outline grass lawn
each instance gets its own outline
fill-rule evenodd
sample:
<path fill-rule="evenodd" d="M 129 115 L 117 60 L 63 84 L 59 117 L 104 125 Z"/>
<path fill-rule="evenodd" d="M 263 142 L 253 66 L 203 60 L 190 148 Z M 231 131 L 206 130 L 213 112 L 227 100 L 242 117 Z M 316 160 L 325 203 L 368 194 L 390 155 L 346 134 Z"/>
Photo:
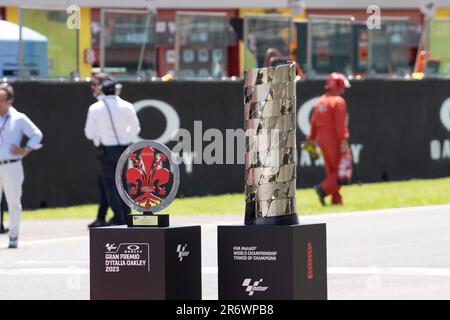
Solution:
<path fill-rule="evenodd" d="M 298 213 L 302 215 L 380 209 L 439 204 L 450 204 L 450 178 L 443 179 L 415 180 L 400 182 L 374 183 L 369 184 L 345 186 L 342 190 L 345 205 L 339 206 L 321 206 L 313 189 L 297 189 L 297 203 Z M 185 198 L 178 198 L 164 212 L 173 215 L 218 215 L 231 214 L 244 215 L 244 194 L 226 194 L 226 195 Z M 87 218 L 92 219 L 96 216 L 97 204 L 70 207 L 24 211 L 22 219 L 58 219 Z"/>

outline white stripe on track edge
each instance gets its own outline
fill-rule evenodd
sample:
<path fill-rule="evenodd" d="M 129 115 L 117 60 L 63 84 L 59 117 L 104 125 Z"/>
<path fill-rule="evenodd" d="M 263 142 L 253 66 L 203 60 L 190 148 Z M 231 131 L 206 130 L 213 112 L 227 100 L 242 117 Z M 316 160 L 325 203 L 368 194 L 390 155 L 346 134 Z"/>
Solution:
<path fill-rule="evenodd" d="M 19 238 L 19 249 L 20 251 L 20 247 L 24 246 L 27 247 L 33 245 L 38 245 L 56 243 L 61 243 L 65 242 L 78 241 L 86 240 L 90 237 L 86 236 L 79 236 L 75 237 L 68 237 L 52 238 L 48 239 L 30 240 L 25 240 L 21 241 Z"/>
<path fill-rule="evenodd" d="M 429 276 L 450 277 L 450 269 L 446 268 L 404 267 L 367 267 L 341 266 L 337 267 L 336 266 L 332 267 L 327 268 L 328 275 L 381 275 L 404 276 Z M 218 268 L 214 266 L 208 266 L 202 268 L 202 273 L 211 275 L 218 273 Z"/>
<path fill-rule="evenodd" d="M 450 205 L 444 205 L 420 206 L 401 208 L 395 208 L 375 210 L 342 212 L 322 214 L 301 215 L 301 213 L 298 214 L 300 223 L 303 221 L 308 222 L 317 222 L 317 220 L 325 222 L 328 219 L 351 218 L 351 217 L 380 215 L 389 214 L 398 214 L 415 212 L 447 210 L 450 214 Z M 22 246 L 38 245 L 42 244 L 59 243 L 73 241 L 87 240 L 90 236 L 79 236 L 75 237 L 66 237 L 46 239 L 19 241 L 19 248 Z M 219 225 L 243 225 L 244 221 L 244 216 L 242 215 L 242 220 L 224 221 L 220 221 L 213 223 L 200 224 L 204 230 L 216 227 Z"/>
<path fill-rule="evenodd" d="M 421 276 L 450 277 L 450 268 L 405 267 L 377 267 L 371 266 L 367 267 L 341 266 L 332 266 L 327 269 L 329 275 L 361 275 L 400 276 Z M 7 275 L 66 275 L 89 274 L 89 268 L 70 265 L 65 266 L 67 267 L 36 267 L 0 268 L 0 276 Z M 202 275 L 216 275 L 219 269 L 215 266 L 202 267 Z"/>

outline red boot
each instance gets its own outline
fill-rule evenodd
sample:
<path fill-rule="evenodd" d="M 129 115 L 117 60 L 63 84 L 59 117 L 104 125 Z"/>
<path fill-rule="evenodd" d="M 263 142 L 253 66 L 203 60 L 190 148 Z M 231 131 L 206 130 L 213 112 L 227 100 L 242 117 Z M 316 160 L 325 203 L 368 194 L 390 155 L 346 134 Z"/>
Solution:
<path fill-rule="evenodd" d="M 332 194 L 332 199 L 331 201 L 332 205 L 343 205 L 342 196 L 341 197 L 340 193 L 334 193 L 336 194 Z"/>

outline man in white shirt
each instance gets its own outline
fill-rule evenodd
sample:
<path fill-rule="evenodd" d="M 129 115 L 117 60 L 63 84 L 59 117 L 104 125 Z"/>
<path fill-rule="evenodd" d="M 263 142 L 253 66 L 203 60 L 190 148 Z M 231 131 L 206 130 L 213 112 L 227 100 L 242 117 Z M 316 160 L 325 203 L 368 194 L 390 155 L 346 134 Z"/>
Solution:
<path fill-rule="evenodd" d="M 140 131 L 140 125 L 134 108 L 132 104 L 115 95 L 118 84 L 115 80 L 107 80 L 102 82 L 101 89 L 104 96 L 100 100 L 89 107 L 85 128 L 85 134 L 87 138 L 94 141 L 94 143 L 99 143 L 99 147 L 101 151 L 98 157 L 101 169 L 101 176 L 108 200 L 108 202 L 114 213 L 114 217 L 110 224 L 115 225 L 125 224 L 126 220 L 122 202 L 115 186 L 115 168 L 120 156 L 127 147 L 131 144 L 133 139 Z"/>
<path fill-rule="evenodd" d="M 107 212 L 109 207 L 109 203 L 101 173 L 99 173 L 97 177 L 97 183 L 99 194 L 99 200 L 98 204 L 97 217 L 93 222 L 88 225 L 88 228 L 107 226 L 110 223 L 106 221 Z M 101 90 L 102 86 L 101 85 L 105 80 L 114 80 L 109 74 L 105 73 L 99 73 L 94 75 L 91 82 L 91 88 L 93 96 L 98 100 L 101 100 L 105 97 Z M 131 210 L 130 209 L 127 204 L 122 201 L 122 206 L 125 214 L 129 214 Z M 93 142 L 96 147 L 100 147 L 100 141 L 96 140 Z M 121 90 L 116 90 L 115 95 L 119 95 Z"/>
<path fill-rule="evenodd" d="M 22 186 L 24 179 L 24 174 L 21 160 L 29 154 L 33 150 L 41 148 L 42 133 L 36 125 L 24 114 L 17 111 L 12 105 L 14 98 L 14 89 L 8 84 L 4 83 L 0 85 L 0 190 L 0 196 L 3 189 L 9 210 L 9 248 L 18 248 L 18 241 L 20 218 L 22 210 L 21 200 L 22 192 Z M 19 146 L 24 135 L 29 138 L 26 147 L 22 148 Z"/>

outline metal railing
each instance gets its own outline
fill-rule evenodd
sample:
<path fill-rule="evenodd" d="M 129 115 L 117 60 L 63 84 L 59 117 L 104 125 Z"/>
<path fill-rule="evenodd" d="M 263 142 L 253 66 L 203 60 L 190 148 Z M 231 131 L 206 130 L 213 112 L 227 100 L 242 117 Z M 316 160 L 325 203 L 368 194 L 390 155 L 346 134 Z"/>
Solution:
<path fill-rule="evenodd" d="M 176 77 L 180 79 L 218 79 L 227 76 L 228 65 L 227 48 L 227 44 L 229 20 L 226 13 L 209 13 L 187 12 L 178 12 L 176 15 L 176 31 L 175 50 L 176 58 L 175 69 Z"/>
<path fill-rule="evenodd" d="M 425 66 L 421 72 L 426 77 L 450 77 L 450 19 L 427 18 L 423 25 L 419 22 L 412 22 L 406 17 L 382 17 L 379 29 L 371 29 L 363 22 L 356 22 L 352 16 L 314 15 L 301 22 L 292 20 L 292 16 L 275 14 L 248 14 L 242 20 L 243 53 L 241 57 L 244 69 L 259 68 L 268 63 L 268 51 L 276 49 L 278 56 L 288 59 L 295 57 L 300 61 L 307 78 L 322 77 L 331 72 L 341 72 L 351 77 L 392 77 L 409 79 L 413 73 L 421 52 L 426 52 Z M 45 8 L 21 6 L 19 10 L 19 25 L 12 26 L 10 22 L 0 21 L 17 35 L 17 41 L 0 41 L 0 78 L 5 77 L 12 80 L 69 79 L 78 79 L 80 72 L 80 30 L 66 27 L 67 13 L 65 8 Z M 112 73 L 118 77 L 149 79 L 155 79 L 157 67 L 156 12 L 151 10 L 136 10 L 102 9 L 100 17 L 99 70 Z M 175 76 L 179 79 L 222 79 L 227 78 L 230 60 L 228 56 L 231 22 L 225 13 L 195 12 L 177 12 L 175 24 Z"/>
<path fill-rule="evenodd" d="M 147 10 L 130 10 L 108 9 L 101 9 L 101 16 L 100 57 L 100 67 L 101 71 L 108 72 L 113 74 L 118 77 L 151 77 L 156 75 L 156 51 L 155 12 Z"/>
<path fill-rule="evenodd" d="M 413 72 L 413 67 L 409 60 L 410 51 L 409 28 L 411 24 L 408 17 L 382 17 L 381 22 L 380 29 L 369 29 L 369 50 L 368 55 L 369 59 L 368 68 L 368 74 L 373 77 L 378 76 L 407 77 Z"/>
<path fill-rule="evenodd" d="M 308 45 L 307 58 L 307 64 L 306 68 L 308 77 L 313 77 L 328 74 L 332 72 L 341 72 L 347 75 L 352 74 L 353 70 L 352 64 L 354 43 L 353 40 L 353 29 L 354 17 L 350 16 L 333 16 L 313 15 L 308 18 L 308 37 L 307 41 Z"/>
<path fill-rule="evenodd" d="M 293 42 L 293 25 L 292 18 L 289 16 L 274 14 L 267 15 L 261 14 L 249 14 L 244 16 L 244 68 L 246 69 L 259 68 L 264 66 L 264 62 L 268 50 L 275 49 L 278 51 L 277 55 L 284 57 L 289 57 L 291 53 L 291 46 Z"/>

